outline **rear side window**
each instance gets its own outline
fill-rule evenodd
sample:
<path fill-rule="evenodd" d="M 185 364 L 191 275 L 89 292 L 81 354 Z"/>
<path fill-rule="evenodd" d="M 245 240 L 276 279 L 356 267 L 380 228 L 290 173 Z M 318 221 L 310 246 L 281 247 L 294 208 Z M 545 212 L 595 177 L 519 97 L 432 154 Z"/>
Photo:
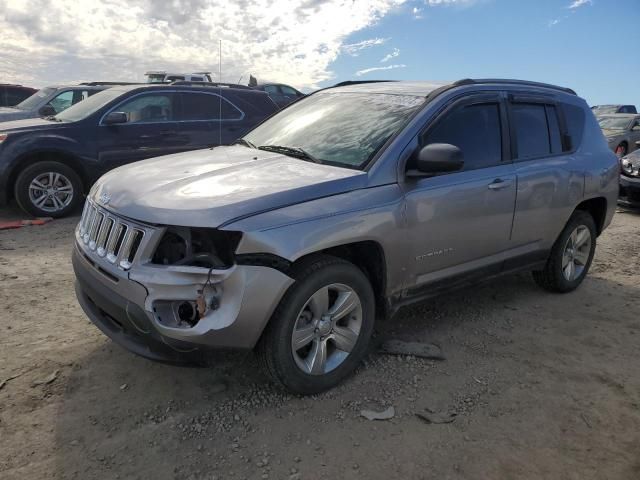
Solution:
<path fill-rule="evenodd" d="M 551 152 L 554 154 L 561 153 L 563 149 L 562 148 L 562 136 L 558 118 L 557 110 L 555 106 L 549 105 L 544 108 L 546 108 L 548 125 L 550 138 Z"/>
<path fill-rule="evenodd" d="M 545 107 L 543 104 L 535 104 L 515 103 L 511 107 L 517 142 L 517 159 L 523 159 L 548 155 L 551 153 L 550 144 L 550 139 Z"/>
<path fill-rule="evenodd" d="M 271 95 L 276 95 L 280 94 L 280 91 L 278 86 L 274 85 L 267 85 L 264 87 L 264 91 Z"/>
<path fill-rule="evenodd" d="M 239 120 L 244 116 L 240 110 L 225 99 L 221 101 L 221 97 L 217 95 L 202 93 L 181 93 L 182 103 L 182 112 L 181 119 L 187 121 L 216 121 L 222 118 L 222 120 Z"/>
<path fill-rule="evenodd" d="M 421 143 L 425 146 L 434 143 L 446 143 L 454 145 L 462 150 L 464 157 L 464 170 L 471 170 L 498 165 L 502 162 L 502 142 L 499 104 L 495 103 L 486 104 L 477 104 L 460 107 L 448 114 L 432 129 L 426 133 Z"/>
<path fill-rule="evenodd" d="M 584 111 L 581 107 L 569 104 L 562 104 L 562 107 L 564 114 L 568 132 L 571 139 L 570 143 L 565 150 L 576 150 L 581 144 L 584 131 L 585 121 L 585 115 Z"/>

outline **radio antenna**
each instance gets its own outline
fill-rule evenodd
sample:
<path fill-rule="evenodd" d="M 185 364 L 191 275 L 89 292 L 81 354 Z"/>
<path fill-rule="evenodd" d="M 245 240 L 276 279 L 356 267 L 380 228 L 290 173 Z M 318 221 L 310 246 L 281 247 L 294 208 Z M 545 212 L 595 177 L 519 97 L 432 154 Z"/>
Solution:
<path fill-rule="evenodd" d="M 219 43 L 219 80 L 218 84 L 219 88 L 219 130 L 219 146 L 222 145 L 222 100 L 223 102 L 222 95 L 222 84 L 221 86 L 222 80 L 222 42 L 220 38 Z"/>

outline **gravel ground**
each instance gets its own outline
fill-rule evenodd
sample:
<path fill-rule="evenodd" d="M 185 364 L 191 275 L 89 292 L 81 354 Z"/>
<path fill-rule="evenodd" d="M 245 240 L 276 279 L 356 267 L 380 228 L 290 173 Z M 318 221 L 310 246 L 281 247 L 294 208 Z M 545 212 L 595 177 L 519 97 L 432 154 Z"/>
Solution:
<path fill-rule="evenodd" d="M 0 386 L 0 421 L 0 478 L 5 479 L 351 479 L 640 479 L 640 214 L 620 211 L 609 229 L 601 236 L 592 272 L 578 292 L 557 296 L 539 290 L 527 274 L 512 276 L 401 311 L 393 320 L 378 326 L 377 338 L 396 338 L 436 343 L 447 359 L 439 361 L 371 354 L 355 375 L 338 388 L 317 397 L 300 398 L 289 395 L 268 384 L 251 353 L 220 353 L 213 368 L 188 369 L 155 364 L 118 348 L 89 323 L 75 301 L 70 254 L 76 217 L 0 233 Z M 368 421 L 359 414 L 362 409 L 382 410 L 394 405 L 396 417 L 386 421 Z M 430 412 L 444 419 L 455 413 L 453 423 L 427 424 L 414 414 Z M 4 209 L 0 218 L 16 218 L 16 209 Z"/>

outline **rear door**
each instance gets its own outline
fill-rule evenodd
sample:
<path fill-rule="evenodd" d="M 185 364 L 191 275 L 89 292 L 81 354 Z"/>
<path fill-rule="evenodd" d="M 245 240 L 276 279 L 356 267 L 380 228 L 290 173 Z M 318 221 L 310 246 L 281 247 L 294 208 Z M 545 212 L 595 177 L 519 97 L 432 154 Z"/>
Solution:
<path fill-rule="evenodd" d="M 242 132 L 242 121 L 245 115 L 241 108 L 222 96 L 217 92 L 210 92 L 195 91 L 191 92 L 180 92 L 181 111 L 179 116 L 181 133 L 185 138 L 185 148 L 192 149 L 208 148 L 212 146 L 229 144 L 236 140 Z"/>
<path fill-rule="evenodd" d="M 583 167 L 577 164 L 573 152 L 580 141 L 576 133 L 572 136 L 566 125 L 573 115 L 568 109 L 573 107 L 556 102 L 553 97 L 517 94 L 510 94 L 509 99 L 512 139 L 512 151 L 517 181 L 517 197 L 512 238 L 513 247 L 534 258 L 538 253 L 542 259 L 552 245 L 575 205 L 579 203 L 583 195 L 584 187 Z"/>
<path fill-rule="evenodd" d="M 184 150 L 187 142 L 185 135 L 180 132 L 179 123 L 176 118 L 178 97 L 175 92 L 156 91 L 147 93 L 137 94 L 112 107 L 109 111 L 127 113 L 128 123 L 113 125 L 107 125 L 99 124 L 98 143 L 98 155 L 101 165 L 107 170 L 132 162 L 144 159 L 178 152 Z"/>
<path fill-rule="evenodd" d="M 407 216 L 413 249 L 413 281 L 408 282 L 417 288 L 430 283 L 475 271 L 498 273 L 504 260 L 501 254 L 509 248 L 516 192 L 515 176 L 510 162 L 506 112 L 500 93 L 492 93 L 471 95 L 450 105 L 420 136 L 419 148 L 432 143 L 447 143 L 460 147 L 464 156 L 464 166 L 461 171 L 417 179 L 408 179 L 406 183 Z"/>

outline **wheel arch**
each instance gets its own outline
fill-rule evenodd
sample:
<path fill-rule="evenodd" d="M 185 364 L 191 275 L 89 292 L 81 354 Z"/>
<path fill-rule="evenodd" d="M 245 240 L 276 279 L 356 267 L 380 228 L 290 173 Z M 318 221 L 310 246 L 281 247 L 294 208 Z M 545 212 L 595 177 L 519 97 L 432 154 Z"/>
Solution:
<path fill-rule="evenodd" d="M 584 211 L 590 214 L 593 218 L 596 224 L 598 237 L 604 229 L 608 206 L 607 199 L 604 197 L 595 197 L 582 202 L 576 207 L 575 211 Z"/>

